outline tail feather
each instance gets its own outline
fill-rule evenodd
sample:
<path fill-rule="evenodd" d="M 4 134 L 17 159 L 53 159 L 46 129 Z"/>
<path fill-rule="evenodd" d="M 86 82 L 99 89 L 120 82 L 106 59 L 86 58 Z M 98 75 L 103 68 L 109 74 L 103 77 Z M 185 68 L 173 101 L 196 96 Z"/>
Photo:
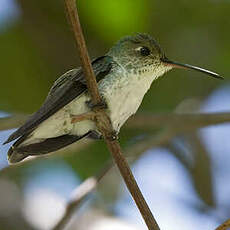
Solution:
<path fill-rule="evenodd" d="M 8 161 L 11 163 L 16 163 L 20 161 L 29 156 L 40 155 L 45 154 L 56 151 L 81 139 L 87 136 L 91 133 L 89 132 L 82 136 L 68 135 L 64 135 L 57 137 L 45 139 L 42 141 L 38 143 L 36 143 L 25 145 L 20 146 L 26 138 L 26 136 L 23 136 L 17 140 L 9 150 L 8 153 Z"/>

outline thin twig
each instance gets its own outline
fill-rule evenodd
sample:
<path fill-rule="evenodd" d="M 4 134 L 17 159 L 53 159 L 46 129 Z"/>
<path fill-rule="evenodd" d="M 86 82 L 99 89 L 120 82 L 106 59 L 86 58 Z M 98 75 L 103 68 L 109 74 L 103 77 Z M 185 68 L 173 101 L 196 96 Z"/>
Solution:
<path fill-rule="evenodd" d="M 170 126 L 174 125 L 175 126 L 186 126 L 187 130 L 196 128 L 196 129 L 207 126 L 230 122 L 230 113 L 215 113 L 211 114 L 205 113 L 195 114 L 180 114 L 176 113 L 162 114 L 146 114 L 140 113 L 129 119 L 127 123 L 126 128 L 131 128 L 152 129 L 156 127 Z"/>
<path fill-rule="evenodd" d="M 156 135 L 152 135 L 147 138 L 146 138 L 143 140 L 138 142 L 130 147 L 125 151 L 127 157 L 128 156 L 132 156 L 136 158 L 137 158 L 143 153 L 150 149 L 167 144 L 172 138 L 177 133 L 173 131 L 175 130 L 170 128 L 162 131 Z"/>
<path fill-rule="evenodd" d="M 88 53 L 85 41 L 81 27 L 79 18 L 76 5 L 76 1 L 72 0 L 64 0 L 67 10 L 68 15 L 72 26 L 75 38 L 76 43 L 79 50 L 80 57 L 84 73 L 85 73 L 85 78 L 87 82 L 87 86 L 90 94 L 91 95 L 91 99 L 94 104 L 100 103 L 101 102 L 101 98 L 98 90 L 97 85 L 96 79 L 93 71 L 90 59 Z"/>
<path fill-rule="evenodd" d="M 96 114 L 96 124 L 98 128 L 103 135 L 105 139 L 109 149 L 111 152 L 123 178 L 139 209 L 145 222 L 149 229 L 154 230 L 159 230 L 159 227 L 152 214 L 140 190 L 130 169 L 126 160 L 122 154 L 120 146 L 118 140 L 111 140 L 113 133 L 113 129 L 109 118 L 105 111 L 100 109 L 101 110 L 95 110 Z M 98 89 L 96 80 L 91 64 L 87 49 L 83 35 L 80 23 L 75 0 L 65 0 L 67 10 L 73 29 L 75 37 L 78 47 L 83 69 L 84 69 L 87 86 L 94 104 L 98 104 L 101 102 L 101 98 Z"/>
<path fill-rule="evenodd" d="M 111 169 L 113 165 L 110 163 L 109 162 L 98 174 L 98 175 L 91 177 L 87 179 L 79 186 L 73 191 L 71 200 L 69 201 L 66 207 L 65 213 L 55 226 L 53 229 L 54 230 L 62 230 L 65 226 L 69 220 L 73 215 L 76 209 L 79 208 L 83 200 L 93 191 L 104 176 Z"/>
<path fill-rule="evenodd" d="M 230 219 L 229 219 L 226 221 L 218 227 L 217 226 L 216 230 L 226 230 L 230 229 Z"/>
<path fill-rule="evenodd" d="M 82 201 L 95 189 L 98 182 L 95 177 L 91 177 L 87 179 L 81 184 L 81 185 L 77 187 L 75 191 L 73 193 L 72 198 L 67 205 L 66 208 L 65 212 L 61 219 L 53 229 L 54 230 L 60 230 L 64 229 L 64 228 L 69 221 L 73 215 L 76 208 L 78 208 Z"/>

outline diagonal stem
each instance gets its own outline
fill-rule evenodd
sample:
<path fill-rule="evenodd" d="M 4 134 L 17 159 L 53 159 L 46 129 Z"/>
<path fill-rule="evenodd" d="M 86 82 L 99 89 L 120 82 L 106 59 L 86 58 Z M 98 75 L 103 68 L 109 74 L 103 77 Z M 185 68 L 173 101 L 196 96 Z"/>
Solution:
<path fill-rule="evenodd" d="M 70 201 L 67 204 L 65 211 L 65 213 L 55 226 L 54 226 L 52 230 L 60 230 L 64 229 L 66 225 L 69 220 L 73 215 L 75 210 L 80 207 L 80 206 L 86 197 L 87 198 L 89 194 L 93 191 L 101 180 L 108 172 L 112 167 L 113 166 L 110 162 L 105 165 L 105 167 L 95 176 L 91 177 L 87 179 L 74 190 L 71 196 L 72 197 Z"/>
<path fill-rule="evenodd" d="M 111 123 L 110 119 L 106 113 L 103 109 L 95 109 L 94 111 L 96 114 L 96 124 L 98 128 L 103 135 L 110 151 L 130 192 L 138 207 L 147 226 L 149 230 L 159 230 L 159 227 L 150 210 L 138 186 L 132 173 L 126 160 L 123 155 L 118 140 L 111 140 L 111 137 L 114 132 Z M 76 42 L 78 47 L 83 69 L 84 71 L 88 89 L 94 104 L 99 104 L 101 101 L 100 93 L 99 93 L 96 80 L 91 64 L 87 49 L 81 27 L 78 14 L 75 0 L 64 0 L 66 5 L 67 11 L 73 30 L 75 37 Z"/>
<path fill-rule="evenodd" d="M 95 75 L 93 71 L 90 59 L 88 53 L 85 41 L 81 27 L 79 18 L 78 14 L 75 0 L 64 0 L 69 18 L 71 23 L 75 38 L 76 43 L 78 48 L 81 61 L 84 73 L 85 73 L 85 78 L 87 83 L 87 87 L 91 96 L 92 101 L 95 105 L 96 104 L 101 102 L 101 98 L 98 90 Z"/>
<path fill-rule="evenodd" d="M 120 145 L 117 141 L 113 141 L 113 142 L 106 140 L 107 145 L 110 151 L 111 152 L 116 164 L 117 165 L 122 176 L 128 189 L 132 196 L 149 230 L 160 230 L 160 229 L 150 209 L 141 192 L 129 166 L 127 161 L 121 151 Z"/>
<path fill-rule="evenodd" d="M 218 227 L 214 230 L 228 230 L 230 227 L 230 219 L 229 219 L 226 221 Z"/>

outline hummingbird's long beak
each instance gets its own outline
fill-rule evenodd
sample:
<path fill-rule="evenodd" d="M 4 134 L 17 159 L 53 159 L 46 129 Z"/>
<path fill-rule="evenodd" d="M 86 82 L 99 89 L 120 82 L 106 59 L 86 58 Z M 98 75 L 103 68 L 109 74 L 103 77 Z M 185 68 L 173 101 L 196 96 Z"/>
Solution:
<path fill-rule="evenodd" d="M 187 64 L 183 64 L 172 61 L 166 58 L 162 58 L 161 61 L 167 65 L 168 65 L 174 68 L 191 69 L 207 74 L 215 78 L 221 79 L 225 79 L 223 77 L 216 73 L 199 67 L 194 66 Z"/>

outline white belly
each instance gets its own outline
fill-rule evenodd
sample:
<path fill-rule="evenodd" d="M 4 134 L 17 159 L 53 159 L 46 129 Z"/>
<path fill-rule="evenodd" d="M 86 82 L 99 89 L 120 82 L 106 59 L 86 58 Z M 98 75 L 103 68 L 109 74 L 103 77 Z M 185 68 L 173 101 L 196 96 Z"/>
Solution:
<path fill-rule="evenodd" d="M 129 117 L 135 113 L 139 107 L 141 103 L 146 90 L 137 83 L 131 83 L 131 82 L 124 85 L 126 86 L 122 85 L 122 87 L 118 87 L 115 89 L 106 93 L 105 96 L 109 109 L 109 113 L 112 123 L 114 130 L 119 131 L 121 127 L 126 121 Z"/>

